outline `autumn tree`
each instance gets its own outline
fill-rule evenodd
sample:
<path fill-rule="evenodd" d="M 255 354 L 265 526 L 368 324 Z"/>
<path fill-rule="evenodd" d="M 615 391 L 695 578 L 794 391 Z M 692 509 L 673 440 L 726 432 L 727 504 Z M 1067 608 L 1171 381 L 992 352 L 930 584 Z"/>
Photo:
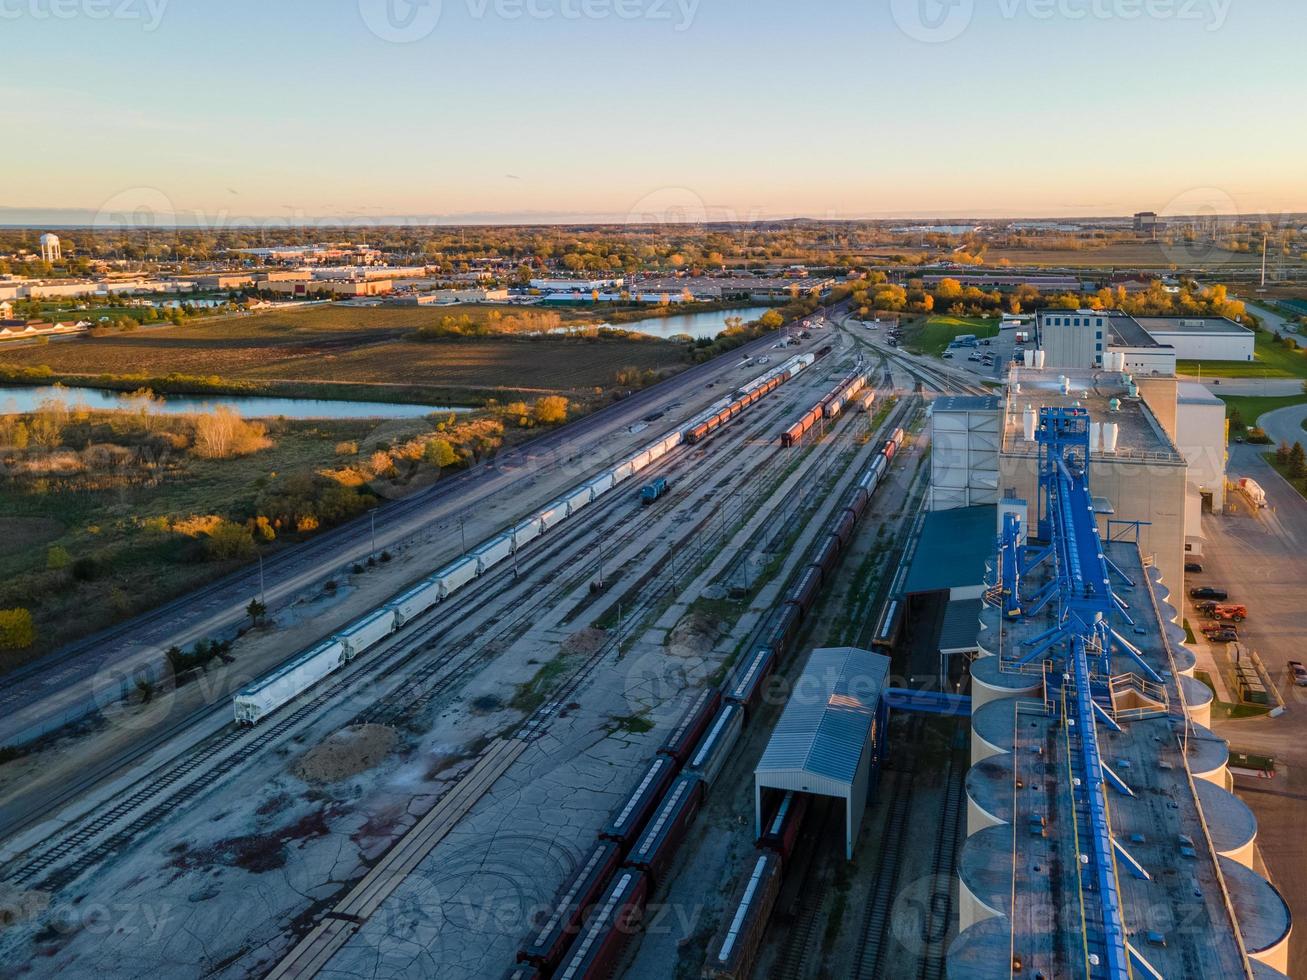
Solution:
<path fill-rule="evenodd" d="M 196 417 L 193 452 L 202 458 L 223 459 L 257 452 L 270 446 L 272 441 L 266 437 L 266 427 L 261 423 L 244 421 L 236 410 L 226 406 L 220 406 L 210 413 Z"/>
<path fill-rule="evenodd" d="M 35 643 L 36 636 L 34 622 L 30 610 L 23 608 L 0 610 L 0 650 L 19 650 L 28 648 Z"/>
<path fill-rule="evenodd" d="M 561 396 L 546 396 L 536 401 L 533 410 L 533 416 L 537 423 L 544 425 L 558 424 L 566 421 L 569 409 L 569 400 Z"/>
<path fill-rule="evenodd" d="M 439 469 L 443 469 L 454 464 L 458 461 L 458 455 L 448 440 L 441 438 L 437 438 L 428 442 L 424 449 L 424 458 L 431 465 Z"/>

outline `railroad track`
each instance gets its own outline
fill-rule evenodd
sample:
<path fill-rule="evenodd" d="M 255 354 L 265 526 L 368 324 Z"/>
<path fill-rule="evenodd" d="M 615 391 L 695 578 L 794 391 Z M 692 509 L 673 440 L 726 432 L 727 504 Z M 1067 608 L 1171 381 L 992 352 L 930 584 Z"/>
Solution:
<path fill-rule="evenodd" d="M 956 869 L 956 859 L 962 821 L 964 786 L 966 767 L 952 757 L 946 774 L 947 788 L 932 864 L 932 880 L 929 909 L 921 937 L 924 952 L 917 974 L 919 980 L 939 980 L 943 976 L 948 937 L 953 911 L 953 876 Z"/>
<path fill-rule="evenodd" d="M 88 654 L 102 654 L 110 644 L 126 638 L 138 637 L 161 623 L 173 624 L 184 613 L 228 592 L 247 595 L 257 591 L 259 572 L 251 566 L 191 591 L 152 610 L 74 642 L 25 667 L 12 671 L 0 683 L 0 712 L 30 697 L 23 683 L 40 675 L 48 677 L 70 667 Z M 386 528 L 454 495 L 469 492 L 482 496 L 494 491 L 481 485 L 488 476 L 543 455 L 552 454 L 615 420 L 611 412 L 597 412 L 538 438 L 496 458 L 404 498 L 384 504 L 375 512 L 378 530 L 384 535 Z M 276 576 L 286 569 L 316 560 L 333 567 L 349 565 L 349 556 L 326 562 L 327 557 L 355 540 L 366 540 L 372 516 L 366 515 L 316 536 L 308 542 L 275 552 L 263 561 L 265 576 Z M 666 382 L 633 393 L 612 411 L 638 418 L 637 414 L 684 390 L 685 395 L 698 391 L 689 381 L 716 376 L 738 364 L 712 361 L 692 366 Z M 781 334 L 769 334 L 738 348 L 733 357 L 752 356 L 768 351 Z M 233 626 L 242 616 L 233 616 Z"/>
<path fill-rule="evenodd" d="M 457 823 L 457 818 L 440 817 L 438 833 L 426 829 L 431 820 L 431 812 L 388 853 L 377 866 L 301 940 L 270 974 L 272 980 L 298 980 L 315 976 L 380 904 Z M 594 670 L 613 653 L 619 654 L 624 635 L 619 631 L 572 671 L 550 699 L 523 721 L 512 736 L 489 750 L 478 764 L 449 794 L 461 802 L 460 816 L 465 814 L 530 742 L 542 737 Z M 657 608 L 663 597 L 680 587 L 684 573 L 694 571 L 694 562 L 686 560 L 678 570 L 659 569 L 658 587 L 639 589 L 639 603 L 632 609 L 632 623 Z M 714 517 L 710 513 L 688 535 L 694 538 Z M 381 883 L 371 887 L 368 883 L 380 871 L 384 876 Z M 780 454 L 772 453 L 765 466 L 773 466 Z M 475 787 L 469 794 L 462 791 L 469 781 Z M 493 766 L 493 776 L 487 779 L 482 774 Z"/>
<path fill-rule="evenodd" d="M 383 654 L 372 653 L 357 661 L 359 668 L 338 676 L 304 704 L 290 706 L 256 729 L 230 729 L 137 781 L 111 805 L 89 813 L 6 873 L 6 880 L 26 887 L 38 882 L 43 890 L 58 891 L 208 790 L 228 774 L 319 715 L 370 673 L 374 684 L 400 672 L 420 654 L 434 648 L 451 630 L 447 615 L 418 625 L 417 632 L 401 633 Z M 414 672 L 402 688 L 381 697 L 354 720 L 390 721 L 413 713 L 450 688 L 482 663 L 487 631 L 496 625 L 495 636 L 506 632 L 499 620 L 491 620 L 475 635 L 453 645 Z M 609 516 L 628 495 L 619 492 L 593 506 L 585 522 L 551 537 L 545 550 L 527 550 L 515 573 L 510 567 L 495 573 L 459 607 L 440 605 L 435 610 L 457 611 L 461 621 L 493 601 L 503 600 L 498 585 L 514 585 L 539 570 L 555 565 L 569 549 L 595 533 L 595 519 Z M 702 471 L 687 488 L 696 489 L 718 475 L 724 482 L 734 478 L 725 465 L 741 457 L 752 444 L 754 430 L 770 428 L 788 407 L 779 403 L 714 438 L 714 445 L 729 438 L 728 455 L 700 458 L 694 453 L 678 452 L 658 469 L 675 463 Z M 602 530 L 610 542 L 637 540 L 668 515 L 660 509 L 632 508 L 614 527 Z M 561 583 L 546 592 L 534 591 L 533 601 L 520 603 L 507 626 L 524 626 L 543 608 L 557 602 L 567 590 Z M 534 716 L 523 723 L 534 731 L 540 728 L 541 720 Z M 776 452 L 764 458 L 764 466 L 778 465 Z M 587 660 L 586 673 L 604 658 L 599 656 Z M 478 649 L 468 650 L 468 639 L 482 641 Z M 697 466 L 711 457 L 717 466 Z M 580 567 L 583 578 L 589 565 L 583 561 Z"/>
<path fill-rule="evenodd" d="M 891 914 L 902 862 L 900 851 L 907 830 L 912 809 L 912 792 L 914 780 L 911 774 L 890 770 L 894 774 L 890 809 L 881 838 L 875 880 L 866 904 L 853 963 L 853 977 L 857 980 L 873 980 L 884 975 L 884 962 L 890 939 Z"/>

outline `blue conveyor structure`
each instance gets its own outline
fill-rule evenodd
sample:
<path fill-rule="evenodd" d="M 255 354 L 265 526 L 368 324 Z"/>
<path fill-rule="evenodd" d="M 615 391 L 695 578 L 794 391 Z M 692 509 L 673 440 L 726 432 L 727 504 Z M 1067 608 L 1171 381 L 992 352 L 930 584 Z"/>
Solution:
<path fill-rule="evenodd" d="M 1118 853 L 1128 873 L 1148 875 L 1112 836 L 1108 813 L 1107 786 L 1128 795 L 1131 789 L 1103 762 L 1096 725 L 1118 726 L 1111 716 L 1111 653 L 1115 648 L 1155 681 L 1159 678 L 1112 624 L 1115 616 L 1129 622 L 1127 607 L 1113 592 L 1111 575 L 1120 573 L 1105 556 L 1089 488 L 1090 416 L 1083 408 L 1044 407 L 1037 436 L 1040 449 L 1040 503 L 1037 547 L 1023 548 L 1018 518 L 1006 514 L 1001 547 L 1003 613 L 1010 618 L 1036 614 L 1056 598 L 1056 625 L 1030 640 L 1018 656 L 1018 665 L 1051 661 L 1048 705 L 1062 712 L 1076 831 L 1076 848 L 1081 864 L 1079 895 L 1083 912 L 1085 976 L 1121 980 L 1131 977 L 1131 964 L 1148 973 L 1146 961 L 1127 941 L 1117 877 Z M 1055 571 L 1048 584 L 1032 595 L 1022 595 L 1022 577 L 1034 567 L 1053 560 Z"/>

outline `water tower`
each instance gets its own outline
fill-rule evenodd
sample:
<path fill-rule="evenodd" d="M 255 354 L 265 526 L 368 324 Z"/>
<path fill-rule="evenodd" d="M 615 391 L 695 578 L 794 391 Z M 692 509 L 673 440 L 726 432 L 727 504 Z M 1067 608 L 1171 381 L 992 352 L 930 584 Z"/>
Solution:
<path fill-rule="evenodd" d="M 47 263 L 54 263 L 61 260 L 61 246 L 59 237 L 51 233 L 45 233 L 40 238 L 40 244 L 42 260 Z"/>

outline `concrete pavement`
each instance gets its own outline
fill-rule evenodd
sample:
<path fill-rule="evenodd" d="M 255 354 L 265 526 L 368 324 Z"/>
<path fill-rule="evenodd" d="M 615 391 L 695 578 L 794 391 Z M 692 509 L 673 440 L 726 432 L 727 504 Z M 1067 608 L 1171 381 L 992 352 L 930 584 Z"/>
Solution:
<path fill-rule="evenodd" d="M 1236 790 L 1258 815 L 1260 848 L 1272 879 L 1283 893 L 1299 923 L 1307 922 L 1307 838 L 1302 834 L 1301 801 L 1307 798 L 1307 688 L 1294 687 L 1286 665 L 1290 659 L 1307 660 L 1303 645 L 1305 605 L 1303 583 L 1307 578 L 1307 502 L 1260 457 L 1265 447 L 1231 446 L 1230 478 L 1253 477 L 1266 489 L 1269 508 L 1254 512 L 1242 496 L 1233 496 L 1238 511 L 1231 515 L 1204 515 L 1203 525 L 1207 540 L 1203 561 L 1205 574 L 1191 577 L 1187 584 L 1229 588 L 1231 600 L 1249 605 L 1249 619 L 1239 628 L 1242 637 L 1261 657 L 1288 706 L 1280 718 L 1228 719 L 1214 712 L 1212 729 L 1231 742 L 1231 750 L 1273 754 L 1278 762 L 1277 776 L 1270 780 L 1236 777 Z M 1290 975 L 1307 977 L 1307 930 L 1297 929 L 1291 941 Z"/>
<path fill-rule="evenodd" d="M 1276 445 L 1284 441 L 1291 446 L 1296 442 L 1301 442 L 1307 445 L 1307 431 L 1303 427 L 1304 421 L 1307 421 L 1307 403 L 1288 407 L 1263 414 L 1257 421 L 1258 426 L 1263 429 Z"/>

